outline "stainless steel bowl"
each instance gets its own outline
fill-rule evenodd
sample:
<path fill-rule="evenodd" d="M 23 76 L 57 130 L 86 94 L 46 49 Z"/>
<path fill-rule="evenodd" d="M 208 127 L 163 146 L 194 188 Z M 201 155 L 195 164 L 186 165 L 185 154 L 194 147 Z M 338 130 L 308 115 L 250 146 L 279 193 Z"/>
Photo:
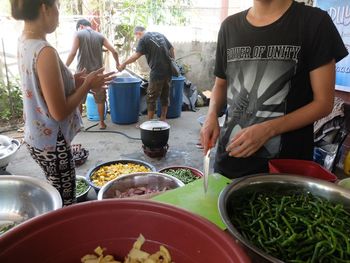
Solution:
<path fill-rule="evenodd" d="M 9 224 L 18 224 L 39 215 L 62 207 L 62 201 L 59 192 L 54 187 L 44 180 L 27 176 L 10 175 L 8 176 L 0 176 L 0 227 Z"/>
<path fill-rule="evenodd" d="M 147 162 L 141 160 L 131 159 L 121 159 L 119 160 L 111 161 L 99 164 L 88 171 L 86 178 L 91 186 L 95 189 L 96 193 L 99 192 L 102 187 L 95 184 L 93 182 L 91 179 L 91 178 L 94 174 L 97 171 L 102 167 L 107 167 L 111 165 L 118 164 L 129 164 L 129 163 L 143 166 L 149 169 L 149 171 L 154 172 L 156 172 L 156 168 L 151 164 Z M 118 175 L 117 179 L 119 177 Z"/>
<path fill-rule="evenodd" d="M 20 147 L 20 143 L 18 140 L 14 139 L 11 138 L 4 135 L 0 135 L 0 168 L 5 168 L 11 161 L 14 158 L 15 154 L 19 148 Z"/>
<path fill-rule="evenodd" d="M 78 194 L 76 195 L 77 201 L 77 202 L 81 202 L 86 201 L 88 194 L 91 188 L 91 186 L 88 181 L 84 176 L 76 175 L 76 183 L 79 180 L 81 180 L 85 182 L 87 186 L 87 189 L 82 193 L 78 195 Z"/>
<path fill-rule="evenodd" d="M 283 262 L 271 256 L 253 245 L 240 234 L 236 228 L 231 222 L 229 209 L 230 204 L 250 193 L 254 192 L 259 193 L 269 193 L 273 192 L 280 193 L 286 193 L 294 190 L 300 193 L 305 192 L 305 193 L 309 192 L 316 196 L 322 197 L 334 202 L 341 203 L 343 204 L 345 209 L 350 210 L 350 191 L 335 184 L 325 181 L 302 176 L 281 174 L 268 175 L 255 175 L 249 176 L 235 180 L 222 191 L 219 197 L 219 210 L 221 218 L 227 227 L 230 233 L 246 247 L 248 253 L 250 253 L 252 257 L 256 259 L 256 262 Z"/>
<path fill-rule="evenodd" d="M 116 191 L 124 192 L 131 188 L 140 187 L 144 186 L 149 188 L 153 190 L 161 190 L 165 187 L 172 189 L 179 187 L 184 186 L 184 183 L 178 179 L 172 176 L 165 174 L 153 172 L 149 172 L 145 173 L 135 173 L 121 176 L 109 182 L 102 187 L 98 194 L 97 200 L 113 198 L 117 198 Z"/>

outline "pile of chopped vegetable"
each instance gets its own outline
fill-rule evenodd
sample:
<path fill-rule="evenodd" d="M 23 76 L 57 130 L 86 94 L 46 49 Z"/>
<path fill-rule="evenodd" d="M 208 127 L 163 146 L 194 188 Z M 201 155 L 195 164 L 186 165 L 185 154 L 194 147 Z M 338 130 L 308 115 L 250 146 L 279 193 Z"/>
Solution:
<path fill-rule="evenodd" d="M 145 243 L 145 239 L 141 233 L 140 235 L 134 244 L 132 248 L 123 262 L 126 263 L 174 263 L 171 258 L 171 256 L 168 250 L 165 246 L 161 245 L 160 244 L 159 251 L 152 254 L 145 252 L 142 248 L 143 244 Z M 82 263 L 122 263 L 121 261 L 117 261 L 112 255 L 104 255 L 104 249 L 99 246 L 94 250 L 94 254 L 88 254 L 82 257 L 81 260 Z"/>
<path fill-rule="evenodd" d="M 149 172 L 150 170 L 149 168 L 143 165 L 139 165 L 134 163 L 115 163 L 117 164 L 108 165 L 100 167 L 97 171 L 95 171 L 91 177 L 91 181 L 92 181 L 94 185 L 101 187 L 102 186 L 108 182 L 120 176 L 121 175 L 129 174 L 139 172 Z"/>
<path fill-rule="evenodd" d="M 193 174 L 193 173 L 190 169 L 182 168 L 178 169 L 169 169 L 163 172 L 167 174 L 175 177 L 182 181 L 185 184 L 187 184 L 196 180 L 200 178 Z"/>
<path fill-rule="evenodd" d="M 344 209 L 343 205 L 333 203 L 323 198 L 318 197 L 308 193 L 292 194 L 288 195 L 272 194 L 259 194 L 253 193 L 232 204 L 229 211 L 232 224 L 236 227 L 243 237 L 267 253 L 283 261 L 296 263 L 307 262 L 315 263 L 318 262 L 350 262 L 350 213 Z"/>
<path fill-rule="evenodd" d="M 80 179 L 76 179 L 76 195 L 78 196 L 82 194 L 87 190 L 89 186 L 87 182 L 84 180 Z"/>

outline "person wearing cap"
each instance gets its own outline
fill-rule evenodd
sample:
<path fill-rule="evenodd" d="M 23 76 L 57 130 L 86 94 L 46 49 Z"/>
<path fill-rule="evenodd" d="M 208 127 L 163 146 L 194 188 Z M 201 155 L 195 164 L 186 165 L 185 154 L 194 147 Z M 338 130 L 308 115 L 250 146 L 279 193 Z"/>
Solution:
<path fill-rule="evenodd" d="M 76 28 L 77 32 L 74 38 L 72 47 L 69 55 L 66 61 L 66 65 L 69 66 L 75 57 L 78 50 L 77 71 L 81 71 L 85 69 L 87 73 L 91 72 L 103 66 L 102 52 L 102 48 L 104 47 L 111 52 L 116 63 L 116 69 L 119 65 L 119 57 L 117 52 L 109 41 L 101 33 L 97 32 L 91 28 L 91 24 L 88 20 L 84 19 L 77 20 Z M 106 94 L 106 90 L 101 90 L 98 92 L 93 93 L 95 101 L 97 105 L 99 115 L 100 123 L 100 129 L 105 129 L 106 125 L 104 121 L 105 111 Z M 84 97 L 80 106 L 80 111 L 82 111 L 82 105 L 85 101 L 87 97 Z"/>
<path fill-rule="evenodd" d="M 149 120 L 154 118 L 157 98 L 160 98 L 161 108 L 161 113 L 160 120 L 165 121 L 168 109 L 169 101 L 169 91 L 172 74 L 170 58 L 175 58 L 174 49 L 172 45 L 164 35 L 157 32 L 146 32 L 145 27 L 137 26 L 134 30 L 134 34 L 139 41 L 135 52 L 118 67 L 119 72 L 120 71 L 124 70 L 127 65 L 134 62 L 143 55 L 145 55 L 149 66 L 151 68 L 149 80 L 149 85 L 147 91 L 147 95 L 146 99 L 147 103 L 147 116 Z"/>

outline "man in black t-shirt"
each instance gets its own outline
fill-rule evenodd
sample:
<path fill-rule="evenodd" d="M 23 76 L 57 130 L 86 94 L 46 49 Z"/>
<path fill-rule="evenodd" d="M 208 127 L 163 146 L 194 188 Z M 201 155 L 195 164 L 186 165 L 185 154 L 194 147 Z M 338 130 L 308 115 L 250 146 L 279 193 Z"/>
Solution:
<path fill-rule="evenodd" d="M 332 110 L 334 98 L 335 74 L 335 64 L 348 54 L 339 34 L 328 14 L 324 11 L 290 0 L 255 1 L 252 8 L 229 17 L 222 23 L 218 37 L 215 71 L 216 79 L 206 120 L 201 131 L 201 140 L 205 153 L 216 144 L 216 140 L 219 138 L 214 170 L 228 177 L 233 178 L 255 173 L 268 172 L 268 159 L 277 158 L 312 159 L 313 145 L 313 122 L 329 114 Z M 227 116 L 224 126 L 220 131 L 217 118 L 226 102 L 227 104 Z"/>
<path fill-rule="evenodd" d="M 126 65 L 134 62 L 143 55 L 145 55 L 149 66 L 151 69 L 146 100 L 147 101 L 148 119 L 153 119 L 156 107 L 156 102 L 159 97 L 162 109 L 161 107 L 161 113 L 160 120 L 164 121 L 166 118 L 169 101 L 169 90 L 172 72 L 171 69 L 170 58 L 174 58 L 174 48 L 165 36 L 156 32 L 146 32 L 145 28 L 137 26 L 134 31 L 136 37 L 139 41 L 135 53 L 128 58 L 125 62 L 121 64 L 118 70 L 121 71 L 125 69 Z"/>

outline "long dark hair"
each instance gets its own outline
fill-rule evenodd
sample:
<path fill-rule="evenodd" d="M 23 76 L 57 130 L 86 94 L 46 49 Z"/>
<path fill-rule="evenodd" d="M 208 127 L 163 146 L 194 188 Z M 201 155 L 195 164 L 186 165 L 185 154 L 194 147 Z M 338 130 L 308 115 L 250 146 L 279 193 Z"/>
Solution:
<path fill-rule="evenodd" d="M 52 6 L 57 1 L 55 0 L 10 0 L 11 4 L 11 11 L 13 18 L 17 19 L 18 20 L 34 20 L 38 17 L 39 13 L 39 10 L 42 4 L 44 4 L 48 6 Z"/>

